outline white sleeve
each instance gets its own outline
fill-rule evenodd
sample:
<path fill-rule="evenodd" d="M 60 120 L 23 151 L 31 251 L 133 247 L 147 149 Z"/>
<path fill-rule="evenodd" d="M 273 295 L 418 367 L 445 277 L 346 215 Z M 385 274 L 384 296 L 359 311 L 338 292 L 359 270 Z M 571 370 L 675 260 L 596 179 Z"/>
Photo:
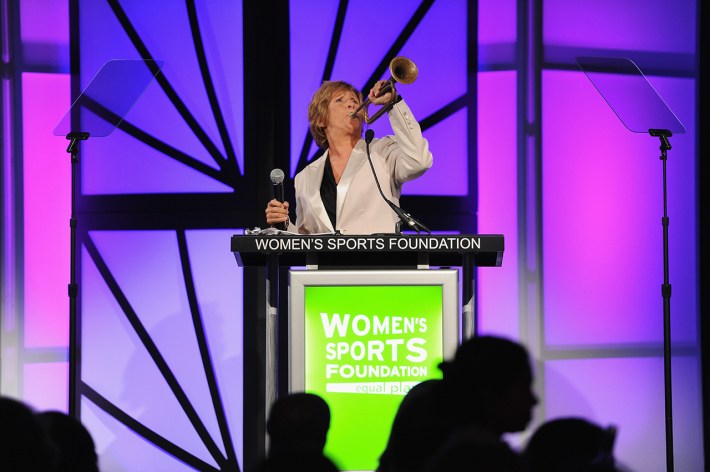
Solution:
<path fill-rule="evenodd" d="M 422 135 L 420 126 L 412 114 L 410 109 L 402 99 L 387 112 L 395 136 L 387 136 L 373 143 L 373 153 L 378 154 L 385 164 L 396 186 L 400 187 L 403 182 L 412 180 L 420 176 L 432 166 L 433 158 L 428 146 L 428 142 Z"/>

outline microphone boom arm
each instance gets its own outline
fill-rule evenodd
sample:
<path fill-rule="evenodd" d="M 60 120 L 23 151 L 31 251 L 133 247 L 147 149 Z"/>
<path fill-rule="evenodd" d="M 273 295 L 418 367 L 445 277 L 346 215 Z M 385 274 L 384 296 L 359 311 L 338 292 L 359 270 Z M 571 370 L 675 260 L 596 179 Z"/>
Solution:
<path fill-rule="evenodd" d="M 375 133 L 372 130 L 368 129 L 366 133 L 366 145 L 367 157 L 379 192 L 385 201 L 400 219 L 395 228 L 397 234 L 401 234 L 401 225 L 403 221 L 405 223 L 411 228 L 418 233 L 424 231 L 429 234 L 432 232 L 423 224 L 406 211 L 396 205 L 385 196 L 382 190 L 371 159 L 369 146 Z"/>

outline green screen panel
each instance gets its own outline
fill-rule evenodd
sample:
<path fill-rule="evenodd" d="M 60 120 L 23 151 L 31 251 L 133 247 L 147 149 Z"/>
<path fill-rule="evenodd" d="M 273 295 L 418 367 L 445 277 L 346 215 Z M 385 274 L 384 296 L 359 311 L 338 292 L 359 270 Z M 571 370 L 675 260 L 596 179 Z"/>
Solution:
<path fill-rule="evenodd" d="M 442 334 L 443 304 L 441 286 L 330 286 L 326 287 L 307 287 L 305 299 L 305 332 L 306 390 L 321 396 L 327 401 L 331 410 L 331 425 L 325 452 L 345 470 L 375 470 L 379 456 L 386 444 L 393 418 L 404 394 L 416 384 L 429 378 L 441 376 L 437 366 L 443 359 Z"/>
<path fill-rule="evenodd" d="M 438 366 L 443 359 L 451 356 L 458 342 L 457 272 L 452 270 L 422 270 L 412 271 L 299 271 L 298 276 L 307 277 L 305 282 L 291 275 L 291 390 L 316 394 L 327 400 L 331 413 L 331 422 L 325 452 L 342 470 L 375 470 L 387 442 L 394 417 L 401 401 L 411 388 L 424 380 L 442 377 Z"/>

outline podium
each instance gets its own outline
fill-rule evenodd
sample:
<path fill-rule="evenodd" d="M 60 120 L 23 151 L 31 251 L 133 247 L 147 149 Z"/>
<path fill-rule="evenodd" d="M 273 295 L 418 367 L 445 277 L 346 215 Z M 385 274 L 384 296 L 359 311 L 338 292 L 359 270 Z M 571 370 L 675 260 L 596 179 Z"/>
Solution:
<path fill-rule="evenodd" d="M 415 383 L 438 375 L 437 363 L 453 354 L 461 340 L 477 334 L 477 317 L 473 306 L 475 267 L 498 267 L 502 265 L 505 238 L 501 235 L 417 235 L 395 234 L 355 235 L 296 235 L 281 233 L 274 235 L 234 235 L 231 239 L 231 249 L 239 266 L 266 268 L 265 344 L 264 361 L 263 416 L 265 420 L 282 383 L 288 380 L 289 391 L 307 391 L 323 396 L 330 406 L 332 420 L 326 452 L 345 470 L 373 470 L 386 441 L 393 416 L 402 397 Z M 283 324 L 279 322 L 279 298 L 288 293 L 288 338 L 284 337 Z M 284 354 L 278 350 L 288 343 L 288 379 L 279 379 L 278 372 L 284 372 L 277 359 L 284 361 Z M 279 290 L 279 273 L 290 268 L 288 291 Z M 349 420 L 357 425 L 345 425 L 343 418 L 349 412 Z M 459 302 L 459 267 L 461 271 L 461 298 Z M 364 443 L 358 450 L 357 437 Z"/>

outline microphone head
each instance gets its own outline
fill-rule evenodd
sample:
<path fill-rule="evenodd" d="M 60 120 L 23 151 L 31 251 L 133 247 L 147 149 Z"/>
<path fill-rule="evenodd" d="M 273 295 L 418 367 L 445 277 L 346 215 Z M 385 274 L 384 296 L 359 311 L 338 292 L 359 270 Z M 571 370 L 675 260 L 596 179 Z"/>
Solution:
<path fill-rule="evenodd" d="M 270 176 L 271 181 L 274 185 L 282 183 L 285 177 L 284 173 L 281 169 L 277 168 L 276 168 L 271 171 Z"/>
<path fill-rule="evenodd" d="M 365 139 L 367 144 L 371 143 L 374 137 L 374 132 L 372 129 L 368 129 L 365 134 Z"/>

